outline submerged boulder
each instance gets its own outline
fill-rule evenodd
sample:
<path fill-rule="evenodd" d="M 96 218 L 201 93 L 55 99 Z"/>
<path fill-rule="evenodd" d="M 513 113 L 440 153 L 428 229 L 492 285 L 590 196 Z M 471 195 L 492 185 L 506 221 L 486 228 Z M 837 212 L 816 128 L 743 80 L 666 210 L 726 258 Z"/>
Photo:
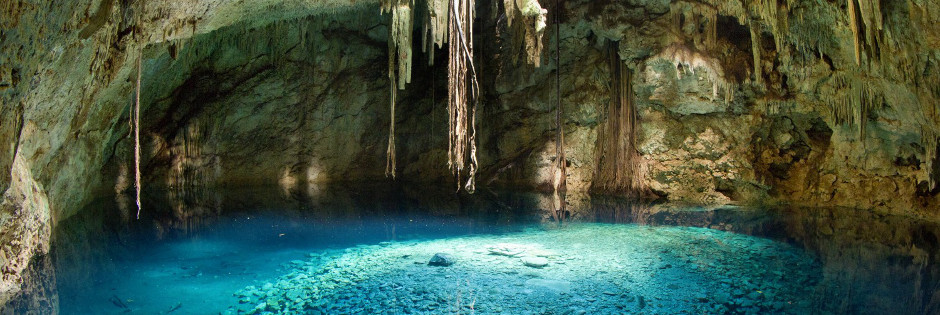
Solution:
<path fill-rule="evenodd" d="M 526 248 L 522 245 L 505 243 L 501 243 L 488 247 L 487 249 L 491 255 L 495 255 L 511 257 L 515 257 L 520 255 L 526 252 Z"/>
<path fill-rule="evenodd" d="M 536 268 L 541 268 L 546 266 L 550 263 L 549 262 L 546 258 L 542 257 L 526 257 L 522 259 L 522 261 L 525 266 Z"/>
<path fill-rule="evenodd" d="M 436 253 L 430 260 L 427 265 L 434 266 L 442 266 L 444 267 L 453 265 L 457 260 L 451 255 L 443 253 Z"/>

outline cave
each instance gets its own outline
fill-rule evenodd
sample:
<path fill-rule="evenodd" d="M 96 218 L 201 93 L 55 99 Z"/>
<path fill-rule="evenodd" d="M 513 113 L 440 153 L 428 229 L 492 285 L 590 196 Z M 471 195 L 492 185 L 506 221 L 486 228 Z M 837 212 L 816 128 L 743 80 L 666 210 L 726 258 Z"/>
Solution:
<path fill-rule="evenodd" d="M 3 0 L 0 11 L 0 314 L 938 314 L 940 303 L 940 0 L 619 0 L 196 0 L 174 1 L 114 0 Z"/>

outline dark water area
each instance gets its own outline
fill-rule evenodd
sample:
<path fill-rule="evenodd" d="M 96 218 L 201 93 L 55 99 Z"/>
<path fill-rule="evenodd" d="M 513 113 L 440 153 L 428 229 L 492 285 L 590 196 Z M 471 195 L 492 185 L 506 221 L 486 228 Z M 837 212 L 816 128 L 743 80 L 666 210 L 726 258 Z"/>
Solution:
<path fill-rule="evenodd" d="M 399 187 L 350 187 L 301 195 L 263 188 L 146 193 L 139 220 L 132 200 L 124 196 L 102 198 L 56 226 L 50 255 L 34 259 L 30 269 L 33 279 L 13 313 L 106 314 L 374 314 L 607 314 L 611 313 L 646 314 L 702 313 L 719 314 L 940 314 L 940 225 L 910 218 L 849 209 L 779 207 L 771 209 L 731 207 L 702 208 L 595 197 L 589 203 L 560 212 L 544 207 L 552 203 L 549 194 L 485 190 L 473 195 Z M 426 262 L 438 252 L 449 254 L 458 262 L 449 267 L 429 267 Z"/>

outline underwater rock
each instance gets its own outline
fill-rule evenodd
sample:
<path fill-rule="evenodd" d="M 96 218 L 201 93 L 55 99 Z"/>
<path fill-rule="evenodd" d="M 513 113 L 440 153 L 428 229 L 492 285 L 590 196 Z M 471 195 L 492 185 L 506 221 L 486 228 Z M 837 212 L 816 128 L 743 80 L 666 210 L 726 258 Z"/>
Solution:
<path fill-rule="evenodd" d="M 525 252 L 527 250 L 520 245 L 516 244 L 501 243 L 493 246 L 490 246 L 486 249 L 493 255 L 497 255 L 511 257 L 515 257 Z"/>
<path fill-rule="evenodd" d="M 430 260 L 428 263 L 429 266 L 442 266 L 444 267 L 453 265 L 457 260 L 451 255 L 443 253 L 436 253 Z"/>
<path fill-rule="evenodd" d="M 536 268 L 541 268 L 547 266 L 549 263 L 547 259 L 542 257 L 526 257 L 522 259 L 522 261 L 525 266 Z"/>

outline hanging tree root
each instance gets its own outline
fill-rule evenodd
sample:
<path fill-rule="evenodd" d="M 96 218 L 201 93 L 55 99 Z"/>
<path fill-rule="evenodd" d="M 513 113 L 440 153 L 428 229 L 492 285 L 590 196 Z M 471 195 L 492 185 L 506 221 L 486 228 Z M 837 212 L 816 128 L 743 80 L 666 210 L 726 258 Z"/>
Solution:
<path fill-rule="evenodd" d="M 473 52 L 472 41 L 466 40 L 473 37 L 474 0 L 451 0 L 451 12 L 449 20 L 449 31 L 448 100 L 449 130 L 448 166 L 455 175 L 459 186 L 462 174 L 466 168 L 468 178 L 464 188 L 471 193 L 475 190 L 475 174 L 477 169 L 476 148 L 475 140 L 476 134 L 475 122 L 476 108 L 479 101 L 479 85 L 476 72 L 473 64 Z M 466 25 L 460 21 L 467 21 Z M 468 78 L 468 68 L 470 74 Z"/>
<path fill-rule="evenodd" d="M 553 189 L 556 196 L 559 196 L 559 201 L 556 210 L 564 210 L 564 196 L 559 193 L 566 190 L 566 182 L 567 176 L 566 171 L 566 157 L 564 147 L 564 137 L 563 108 L 561 102 L 560 77 L 561 68 L 560 59 L 560 33 L 559 4 L 557 0 L 555 2 L 555 12 L 553 15 L 556 34 L 556 49 L 555 53 L 556 71 L 555 83 L 556 117 L 556 159 L 553 183 Z"/>
<path fill-rule="evenodd" d="M 141 69 L 142 49 L 137 60 L 137 72 L 136 87 L 134 113 L 131 116 L 134 135 L 135 174 L 136 203 L 137 207 L 137 219 L 139 219 L 141 210 L 141 201 L 140 199 L 141 191 L 140 150 L 140 102 L 141 80 Z"/>
<path fill-rule="evenodd" d="M 598 192 L 624 194 L 643 196 L 649 193 L 648 189 L 645 184 L 645 163 L 636 148 L 637 120 L 636 108 L 633 100 L 632 73 L 620 59 L 616 47 L 617 43 L 611 43 L 610 47 L 611 81 L 611 100 L 607 109 L 607 118 L 599 131 L 598 142 L 597 167 L 593 189 Z"/>

